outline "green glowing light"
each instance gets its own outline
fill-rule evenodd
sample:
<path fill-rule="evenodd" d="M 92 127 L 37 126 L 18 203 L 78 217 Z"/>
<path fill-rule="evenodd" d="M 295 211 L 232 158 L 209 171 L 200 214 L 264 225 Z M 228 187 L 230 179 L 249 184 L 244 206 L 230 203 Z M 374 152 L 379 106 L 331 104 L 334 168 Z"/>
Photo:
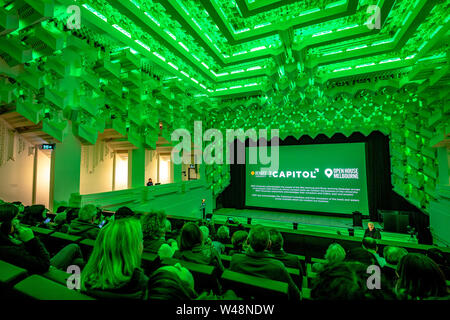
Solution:
<path fill-rule="evenodd" d="M 182 42 L 178 42 L 180 46 L 182 46 L 185 50 L 189 52 L 189 50 Z"/>
<path fill-rule="evenodd" d="M 165 62 L 167 60 L 165 58 L 158 53 L 157 52 L 153 52 L 154 55 L 160 59 Z"/>
<path fill-rule="evenodd" d="M 90 6 L 86 4 L 81 5 L 88 10 L 101 19 L 106 22 L 107 22 L 107 18 L 103 15 Z"/>
<path fill-rule="evenodd" d="M 159 27 L 160 27 L 160 23 L 152 16 L 147 12 L 144 12 L 144 14 L 148 17 Z"/>
<path fill-rule="evenodd" d="M 320 10 L 320 8 L 315 8 L 310 10 L 304 11 L 298 15 L 301 16 L 308 15 L 313 13 L 321 11 Z"/>
<path fill-rule="evenodd" d="M 169 65 L 173 68 L 177 70 L 178 70 L 178 67 L 172 63 L 170 62 L 168 62 L 168 66 Z"/>
<path fill-rule="evenodd" d="M 252 52 L 266 49 L 266 46 L 258 46 L 260 47 L 253 48 L 249 51 Z"/>

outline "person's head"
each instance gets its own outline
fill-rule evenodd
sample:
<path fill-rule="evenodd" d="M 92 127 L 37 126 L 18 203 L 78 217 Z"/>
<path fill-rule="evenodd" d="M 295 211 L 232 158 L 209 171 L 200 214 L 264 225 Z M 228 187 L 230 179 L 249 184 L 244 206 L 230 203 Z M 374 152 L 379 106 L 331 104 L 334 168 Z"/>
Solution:
<path fill-rule="evenodd" d="M 217 230 L 216 237 L 219 242 L 227 242 L 229 239 L 229 228 L 226 226 L 222 226 Z"/>
<path fill-rule="evenodd" d="M 207 240 L 208 242 L 209 236 L 209 232 L 210 234 L 209 228 L 206 226 L 204 225 L 199 227 L 202 233 L 203 237 L 203 242 L 204 244 Z"/>
<path fill-rule="evenodd" d="M 186 250 L 190 250 L 194 247 L 203 243 L 203 234 L 199 226 L 196 224 L 192 222 L 188 222 L 182 227 L 180 237 L 180 251 Z"/>
<path fill-rule="evenodd" d="M 59 213 L 55 216 L 54 221 L 55 225 L 60 226 L 66 223 L 67 223 L 67 214 L 64 210 L 63 212 Z"/>
<path fill-rule="evenodd" d="M 381 278 L 380 283 L 381 290 L 368 290 L 367 281 L 369 274 L 367 274 L 367 266 L 358 262 L 336 262 L 338 263 L 326 264 L 325 266 L 314 279 L 311 291 L 311 298 L 314 300 L 357 300 L 392 299 L 393 297 L 390 288 L 386 283 L 384 277 Z"/>
<path fill-rule="evenodd" d="M 23 212 L 25 207 L 24 206 L 22 203 L 23 202 L 18 201 L 15 201 L 11 203 L 16 206 L 19 210 L 19 214 Z"/>
<path fill-rule="evenodd" d="M 375 239 L 370 237 L 365 237 L 364 239 L 363 237 L 362 244 L 363 248 L 364 248 L 371 251 L 377 251 L 377 243 Z"/>
<path fill-rule="evenodd" d="M 179 301 L 196 299 L 197 295 L 194 289 L 194 285 L 193 278 L 189 271 L 178 264 L 174 266 L 168 266 L 162 267 L 153 272 L 149 279 L 148 286 L 149 290 L 148 295 L 149 300 L 162 300 Z"/>
<path fill-rule="evenodd" d="M 377 262 L 375 256 L 365 249 L 360 247 L 358 248 L 352 248 L 348 253 L 346 256 L 346 261 L 353 262 L 359 262 L 367 266 L 377 264 Z"/>
<path fill-rule="evenodd" d="M 368 222 L 368 228 L 371 232 L 375 227 L 373 222 Z"/>
<path fill-rule="evenodd" d="M 397 265 L 401 258 L 409 253 L 408 252 L 407 250 L 403 248 L 391 246 L 386 246 L 383 250 L 383 256 L 388 264 L 393 265 Z"/>
<path fill-rule="evenodd" d="M 135 269 L 140 267 L 143 248 L 143 238 L 141 224 L 139 220 L 134 218 L 127 218 L 113 221 L 104 226 L 100 231 L 96 239 L 93 251 L 81 275 L 81 286 L 83 290 L 89 287 L 93 289 L 110 289 L 115 288 L 129 281 Z"/>
<path fill-rule="evenodd" d="M 275 229 L 271 229 L 270 232 L 271 250 L 274 251 L 278 251 L 283 249 L 284 240 L 282 236 L 281 232 Z"/>
<path fill-rule="evenodd" d="M 115 212 L 115 219 L 117 219 L 133 217 L 135 213 L 129 208 L 125 206 L 121 207 Z"/>
<path fill-rule="evenodd" d="M 143 214 L 141 217 L 142 228 L 144 237 L 144 239 L 151 239 L 155 240 L 156 239 L 160 239 L 165 233 L 165 220 L 163 225 L 162 222 L 160 218 L 159 217 L 157 212 L 148 212 L 150 213 Z"/>
<path fill-rule="evenodd" d="M 8 236 L 8 235 L 13 233 L 14 231 L 14 222 L 19 213 L 19 209 L 15 205 L 7 203 L 5 203 L 0 205 L 0 231 L 3 235 Z"/>
<path fill-rule="evenodd" d="M 151 182 L 152 182 L 152 178 L 149 178 L 148 181 Z"/>
<path fill-rule="evenodd" d="M 325 255 L 325 259 L 326 259 L 328 263 L 332 263 L 339 262 L 344 260 L 346 256 L 346 253 L 344 249 L 340 244 L 336 243 L 332 243 L 328 248 Z"/>
<path fill-rule="evenodd" d="M 44 205 L 31 205 L 33 206 L 29 206 L 24 209 L 24 215 L 22 219 L 22 223 L 27 224 L 33 226 L 37 225 L 43 222 L 45 219 L 47 215 L 48 210 L 46 209 Z"/>
<path fill-rule="evenodd" d="M 431 248 L 427 250 L 426 255 L 440 266 L 448 266 L 448 264 L 447 259 L 445 255 L 440 249 L 436 248 Z"/>
<path fill-rule="evenodd" d="M 94 223 L 95 220 L 97 216 L 97 208 L 93 204 L 89 204 L 84 206 L 79 210 L 78 216 L 79 220 L 86 222 L 93 223 Z"/>
<path fill-rule="evenodd" d="M 250 231 L 248 239 L 249 246 L 256 252 L 262 252 L 267 249 L 270 245 L 270 234 L 268 230 L 268 229 L 263 226 L 259 225 L 255 225 Z"/>
<path fill-rule="evenodd" d="M 170 233 L 172 232 L 172 228 L 171 223 L 167 218 L 165 221 L 165 233 Z"/>
<path fill-rule="evenodd" d="M 233 233 L 231 241 L 234 249 L 240 251 L 244 250 L 243 249 L 244 244 L 246 243 L 248 238 L 248 234 L 247 232 L 242 230 L 238 230 Z"/>
<path fill-rule="evenodd" d="M 70 223 L 70 222 L 78 217 L 79 212 L 80 208 L 79 208 L 72 207 L 68 208 L 66 212 L 67 212 L 66 217 L 67 223 L 71 224 Z"/>
<path fill-rule="evenodd" d="M 56 211 L 57 214 L 67 211 L 69 208 L 65 206 L 59 206 Z"/>
<path fill-rule="evenodd" d="M 396 292 L 400 297 L 410 299 L 421 299 L 431 297 L 441 297 L 447 295 L 446 281 L 443 272 L 435 262 L 423 254 L 417 253 L 408 253 L 407 255 L 403 256 L 397 266 L 397 274 L 399 278 L 396 284 Z"/>

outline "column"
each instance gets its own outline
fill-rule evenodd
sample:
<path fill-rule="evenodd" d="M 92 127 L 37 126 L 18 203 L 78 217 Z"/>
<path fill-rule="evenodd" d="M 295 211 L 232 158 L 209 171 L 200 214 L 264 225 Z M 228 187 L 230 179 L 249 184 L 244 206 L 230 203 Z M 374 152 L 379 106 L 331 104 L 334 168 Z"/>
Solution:
<path fill-rule="evenodd" d="M 62 143 L 57 143 L 55 148 L 52 152 L 51 160 L 50 179 L 50 201 L 49 201 L 51 209 L 64 202 L 70 205 L 69 201 L 73 193 L 79 194 L 80 190 L 80 178 L 81 156 L 81 144 L 77 137 L 74 135 L 71 122 L 68 122 L 67 134 Z"/>
<path fill-rule="evenodd" d="M 137 187 L 141 187 L 146 185 L 145 169 L 145 148 L 138 148 L 140 149 L 129 150 L 129 156 L 128 160 L 129 170 L 128 172 L 129 176 L 129 187 L 133 188 Z M 131 153 L 131 158 L 129 157 Z M 129 167 L 131 163 L 131 168 Z"/>

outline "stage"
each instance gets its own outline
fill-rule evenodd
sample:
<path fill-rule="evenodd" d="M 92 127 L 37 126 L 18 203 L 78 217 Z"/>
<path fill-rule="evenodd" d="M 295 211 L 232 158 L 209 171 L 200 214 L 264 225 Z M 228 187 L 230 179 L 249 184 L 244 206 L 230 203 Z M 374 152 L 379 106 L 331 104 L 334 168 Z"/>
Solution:
<path fill-rule="evenodd" d="M 302 230 L 323 233 L 329 235 L 334 235 L 338 234 L 345 235 L 349 235 L 349 229 L 354 229 L 354 236 L 362 239 L 369 219 L 362 219 L 363 227 L 353 227 L 353 220 L 351 214 L 347 217 L 333 216 L 327 216 L 316 214 L 304 214 L 283 212 L 268 210 L 242 209 L 226 208 L 222 208 L 214 211 L 213 220 L 219 222 L 223 223 L 230 217 L 242 224 L 246 224 L 249 217 L 252 225 L 260 224 L 268 227 L 293 229 L 293 222 L 298 224 L 298 230 Z M 412 243 L 417 243 L 417 239 L 410 239 L 410 234 L 404 234 L 381 231 L 383 240 L 389 240 Z M 380 230 L 383 230 L 383 225 L 377 222 L 374 222 L 375 227 Z"/>

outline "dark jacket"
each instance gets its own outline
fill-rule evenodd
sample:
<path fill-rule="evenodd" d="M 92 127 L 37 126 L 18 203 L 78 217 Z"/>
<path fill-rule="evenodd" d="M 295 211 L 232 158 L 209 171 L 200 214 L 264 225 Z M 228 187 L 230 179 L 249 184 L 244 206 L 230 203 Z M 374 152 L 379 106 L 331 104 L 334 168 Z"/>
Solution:
<path fill-rule="evenodd" d="M 398 278 L 396 274 L 396 267 L 398 266 L 387 264 L 382 268 L 382 273 L 390 284 L 390 285 L 394 287 L 396 282 Z"/>
<path fill-rule="evenodd" d="M 219 255 L 215 249 L 211 246 L 205 246 L 199 245 L 189 250 L 179 251 L 179 250 L 175 252 L 173 258 L 176 259 L 189 261 L 194 263 L 212 265 L 216 267 L 219 271 L 223 271 L 224 267 L 222 263 Z"/>
<path fill-rule="evenodd" d="M 83 293 L 98 299 L 131 299 L 146 300 L 148 292 L 148 278 L 141 269 L 136 268 L 133 273 L 131 278 L 129 282 L 124 284 L 118 288 L 106 290 L 96 289 L 92 289 L 87 286 Z"/>
<path fill-rule="evenodd" d="M 381 239 L 381 235 L 380 231 L 375 228 L 371 231 L 368 229 L 365 230 L 364 238 L 365 237 L 370 237 L 374 239 Z"/>
<path fill-rule="evenodd" d="M 233 254 L 230 265 L 230 270 L 250 275 L 288 283 L 288 289 L 289 299 L 294 300 L 299 300 L 301 295 L 299 290 L 293 281 L 286 268 L 282 262 L 273 258 L 268 252 L 255 252 L 249 248 L 246 254 Z"/>
<path fill-rule="evenodd" d="M 4 261 L 28 270 L 31 273 L 44 273 L 48 271 L 50 266 L 50 256 L 44 245 L 40 242 L 39 238 L 35 237 L 27 242 L 18 244 L 13 243 L 8 237 L 3 234 L 0 234 L 0 259 Z"/>
<path fill-rule="evenodd" d="M 286 253 L 283 249 L 280 250 L 271 252 L 271 256 L 276 259 L 280 261 L 288 268 L 293 268 L 299 270 L 299 283 L 297 283 L 298 288 L 302 288 L 302 281 L 304 273 L 299 257 L 293 254 Z"/>
<path fill-rule="evenodd" d="M 100 229 L 99 229 L 97 225 L 77 219 L 74 219 L 70 224 L 68 230 L 68 234 L 79 236 L 95 240 L 97 236 Z"/>

